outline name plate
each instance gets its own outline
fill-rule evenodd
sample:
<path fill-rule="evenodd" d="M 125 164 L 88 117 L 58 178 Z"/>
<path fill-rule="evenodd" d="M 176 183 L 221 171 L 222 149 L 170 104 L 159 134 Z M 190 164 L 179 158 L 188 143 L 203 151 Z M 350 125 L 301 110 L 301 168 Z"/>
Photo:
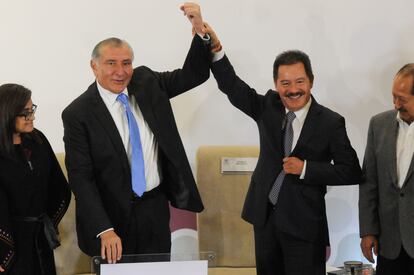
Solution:
<path fill-rule="evenodd" d="M 137 274 L 154 275 L 166 274 L 171 275 L 208 275 L 208 262 L 205 260 L 198 260 L 196 261 L 188 261 L 166 262 L 158 262 L 136 263 L 101 264 L 101 275 L 135 275 Z"/>
<path fill-rule="evenodd" d="M 248 173 L 253 172 L 256 166 L 258 159 L 257 157 L 236 157 L 238 158 L 230 157 L 222 157 L 221 160 L 221 173 Z"/>

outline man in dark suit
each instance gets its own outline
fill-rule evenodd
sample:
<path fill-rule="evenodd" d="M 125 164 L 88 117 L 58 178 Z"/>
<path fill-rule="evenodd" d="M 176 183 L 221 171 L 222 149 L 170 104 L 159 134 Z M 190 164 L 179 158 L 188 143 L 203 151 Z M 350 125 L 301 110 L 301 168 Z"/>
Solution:
<path fill-rule="evenodd" d="M 257 123 L 260 139 L 260 153 L 257 165 L 253 173 L 242 214 L 243 219 L 254 225 L 257 275 L 293 274 L 302 275 L 325 275 L 325 253 L 329 240 L 324 198 L 327 185 L 350 185 L 359 183 L 361 171 L 357 156 L 349 141 L 345 126 L 345 120 L 342 116 L 319 104 L 310 94 L 314 78 L 309 58 L 305 53 L 298 51 L 287 51 L 280 54 L 274 62 L 273 74 L 276 91 L 270 90 L 264 95 L 259 94 L 238 77 L 223 50 L 216 52 L 211 68 L 220 90 L 226 94 L 233 105 L 249 116 Z M 213 45 L 220 42 L 210 27 L 206 24 L 207 31 L 210 35 Z"/>
<path fill-rule="evenodd" d="M 360 187 L 359 202 L 359 213 L 361 244 L 361 248 L 364 255 L 369 261 L 374 262 L 372 249 L 377 256 L 377 275 L 397 274 L 414 275 L 414 163 L 413 159 L 414 145 L 414 63 L 402 67 L 394 78 L 392 92 L 395 109 L 378 114 L 371 119 L 369 129 L 363 167 L 363 181 Z"/>
<path fill-rule="evenodd" d="M 210 58 L 209 41 L 203 38 L 202 21 L 198 6 L 188 3 L 185 8 L 198 34 L 194 36 L 191 46 L 182 69 L 160 73 L 143 66 L 132 69 L 133 51 L 127 42 L 116 38 L 109 38 L 98 43 L 92 53 L 91 66 L 97 80 L 63 111 L 64 137 L 69 182 L 76 199 L 76 214 L 78 241 L 81 250 L 91 256 L 100 255 L 110 263 L 119 260 L 123 254 L 170 253 L 171 243 L 168 200 L 174 207 L 198 212 L 203 211 L 203 206 L 177 128 L 170 103 L 170 99 L 195 87 L 208 79 Z"/>

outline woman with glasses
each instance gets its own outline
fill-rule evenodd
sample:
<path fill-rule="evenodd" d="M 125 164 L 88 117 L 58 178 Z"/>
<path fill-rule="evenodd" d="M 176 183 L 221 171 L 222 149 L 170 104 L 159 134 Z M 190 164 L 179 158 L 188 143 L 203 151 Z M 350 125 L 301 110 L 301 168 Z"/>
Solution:
<path fill-rule="evenodd" d="M 60 245 L 57 236 L 57 226 L 66 211 L 70 201 L 71 194 L 66 180 L 49 143 L 46 138 L 39 130 L 35 129 L 33 123 L 37 106 L 32 103 L 30 90 L 18 84 L 5 84 L 0 87 L 0 273 L 26 275 L 51 275 L 56 274 L 53 254 L 53 249 Z"/>

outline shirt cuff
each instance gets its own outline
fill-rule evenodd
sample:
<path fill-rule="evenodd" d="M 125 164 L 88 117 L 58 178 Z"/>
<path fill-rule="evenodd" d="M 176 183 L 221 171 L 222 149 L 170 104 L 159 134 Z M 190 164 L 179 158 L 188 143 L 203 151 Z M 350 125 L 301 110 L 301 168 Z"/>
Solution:
<path fill-rule="evenodd" d="M 221 50 L 217 52 L 213 52 L 212 55 L 213 55 L 212 60 L 213 63 L 218 61 L 222 59 L 224 57 L 225 53 L 223 47 Z"/>
<path fill-rule="evenodd" d="M 224 57 L 225 53 L 223 49 L 219 50 L 221 51 L 216 52 L 212 52 L 212 62 L 215 62 L 220 60 Z M 210 38 L 209 34 L 201 34 L 197 33 L 197 34 L 202 40 L 206 42 L 210 41 L 211 38 Z"/>
<path fill-rule="evenodd" d="M 114 228 L 110 228 L 108 229 L 103 231 L 98 234 L 97 237 L 98 238 L 104 233 L 110 231 L 114 231 Z"/>
<path fill-rule="evenodd" d="M 207 35 L 207 33 L 203 35 L 204 34 L 201 34 L 197 33 L 197 34 L 202 40 L 206 41 L 210 41 L 210 37 L 208 33 Z"/>
<path fill-rule="evenodd" d="M 301 179 L 303 180 L 305 178 L 306 170 L 306 165 L 307 163 L 305 159 L 304 162 L 303 168 L 301 173 L 300 178 Z"/>

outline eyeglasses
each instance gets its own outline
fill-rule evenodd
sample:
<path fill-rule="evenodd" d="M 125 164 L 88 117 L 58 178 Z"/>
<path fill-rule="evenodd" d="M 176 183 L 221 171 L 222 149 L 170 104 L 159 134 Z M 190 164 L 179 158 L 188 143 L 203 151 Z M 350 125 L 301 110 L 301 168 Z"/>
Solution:
<path fill-rule="evenodd" d="M 37 109 L 37 105 L 33 104 L 31 108 L 31 110 L 26 109 L 21 112 L 22 113 L 17 114 L 17 117 L 24 117 L 26 121 L 28 121 L 34 118 L 34 115 Z"/>

